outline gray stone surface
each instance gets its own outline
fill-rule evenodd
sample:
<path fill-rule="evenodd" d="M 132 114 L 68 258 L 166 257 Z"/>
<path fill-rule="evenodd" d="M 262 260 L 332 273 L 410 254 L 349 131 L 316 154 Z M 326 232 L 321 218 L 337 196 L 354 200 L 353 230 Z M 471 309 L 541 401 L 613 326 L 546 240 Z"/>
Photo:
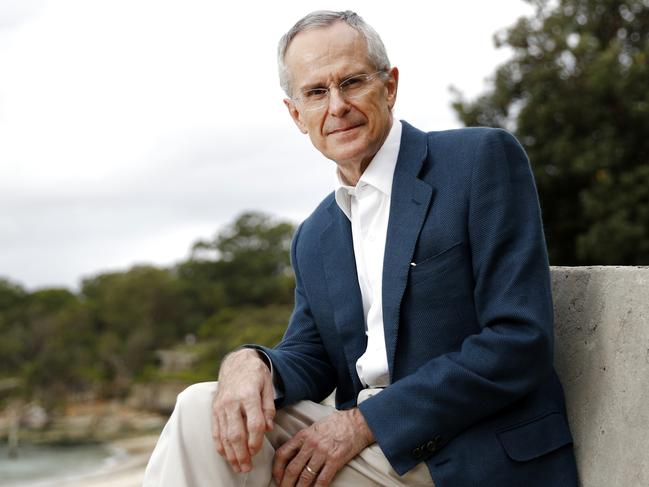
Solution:
<path fill-rule="evenodd" d="M 552 268 L 552 277 L 555 308 L 555 365 L 565 388 L 569 418 L 574 437 L 577 460 L 582 487 L 649 486 L 649 267 L 558 267 Z"/>

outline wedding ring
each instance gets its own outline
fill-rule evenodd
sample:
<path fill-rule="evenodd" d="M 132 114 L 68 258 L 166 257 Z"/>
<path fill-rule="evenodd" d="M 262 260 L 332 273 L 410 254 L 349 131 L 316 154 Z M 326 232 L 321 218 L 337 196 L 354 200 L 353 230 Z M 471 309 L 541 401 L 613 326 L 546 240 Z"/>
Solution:
<path fill-rule="evenodd" d="M 317 472 L 315 471 L 307 465 L 305 466 L 305 470 L 309 472 L 311 474 L 315 476 L 316 474 L 317 476 Z"/>

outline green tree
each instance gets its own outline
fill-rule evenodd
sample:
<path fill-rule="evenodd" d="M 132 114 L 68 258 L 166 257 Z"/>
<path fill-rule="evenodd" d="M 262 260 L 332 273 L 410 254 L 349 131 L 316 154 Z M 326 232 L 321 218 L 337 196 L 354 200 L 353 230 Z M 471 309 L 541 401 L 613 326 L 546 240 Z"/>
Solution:
<path fill-rule="evenodd" d="M 155 361 L 154 350 L 171 345 L 183 337 L 187 330 L 186 318 L 187 310 L 192 306 L 185 301 L 177 280 L 171 271 L 148 266 L 137 266 L 124 273 L 105 273 L 82 282 L 82 295 L 90 307 L 97 336 L 97 359 L 102 365 L 105 378 L 114 381 L 117 388 L 127 387 L 134 376 L 143 369 L 146 364 Z"/>
<path fill-rule="evenodd" d="M 271 347 L 277 344 L 281 339 L 286 329 L 292 309 L 292 305 L 270 305 L 268 306 L 245 306 L 234 308 L 223 308 L 212 316 L 202 324 L 199 330 L 199 336 L 207 346 L 202 356 L 201 364 L 198 368 L 204 370 L 203 380 L 216 377 L 221 361 L 225 355 L 243 344 L 253 343 Z"/>
<path fill-rule="evenodd" d="M 230 225 L 218 233 L 212 241 L 198 241 L 193 245 L 191 261 L 180 267 L 181 276 L 187 277 L 190 270 L 203 281 L 208 278 L 214 282 L 222 282 L 223 286 L 219 289 L 211 285 L 211 293 L 222 293 L 223 304 L 230 306 L 252 305 L 257 306 L 292 303 L 292 291 L 295 284 L 290 266 L 289 252 L 294 226 L 287 222 L 276 222 L 268 215 L 257 212 L 249 212 L 241 215 Z"/>
<path fill-rule="evenodd" d="M 649 264 L 649 0 L 526 0 L 535 6 L 535 14 L 529 18 L 522 18 L 513 26 L 495 37 L 496 46 L 507 46 L 513 49 L 513 57 L 495 71 L 492 88 L 474 101 L 466 101 L 458 92 L 453 105 L 463 124 L 504 127 L 515 133 L 529 154 L 539 189 L 551 262 L 556 265 L 595 264 Z"/>
<path fill-rule="evenodd" d="M 21 362 L 21 375 L 30 390 L 54 397 L 66 391 L 82 390 L 90 386 L 96 378 L 96 365 L 94 361 L 94 337 L 91 320 L 87 308 L 76 295 L 65 289 L 52 288 L 39 290 L 29 294 L 24 307 Z"/>
<path fill-rule="evenodd" d="M 23 304 L 26 298 L 27 293 L 21 286 L 6 279 L 0 277 L 0 315 Z"/>
<path fill-rule="evenodd" d="M 0 378 L 18 375 L 24 356 L 24 345 L 27 341 L 26 337 L 24 309 L 29 294 L 20 286 L 6 279 L 0 279 L 0 337 Z"/>
<path fill-rule="evenodd" d="M 213 241 L 195 243 L 190 259 L 171 268 L 136 266 L 124 272 L 104 273 L 84 280 L 79 294 L 63 289 L 42 289 L 30 293 L 15 283 L 0 278 L 0 378 L 20 378 L 25 389 L 11 394 L 41 395 L 50 403 L 65 399 L 66 393 L 91 389 L 112 396 L 126 393 L 133 380 L 156 376 L 156 350 L 181 346 L 188 334 L 198 335 L 201 341 L 195 345 L 203 360 L 188 376 L 207 378 L 214 376 L 218 362 L 223 354 L 244 342 L 253 341 L 270 345 L 276 343 L 283 333 L 291 310 L 293 282 L 288 253 L 294 226 L 260 213 L 245 213 L 216 235 Z"/>

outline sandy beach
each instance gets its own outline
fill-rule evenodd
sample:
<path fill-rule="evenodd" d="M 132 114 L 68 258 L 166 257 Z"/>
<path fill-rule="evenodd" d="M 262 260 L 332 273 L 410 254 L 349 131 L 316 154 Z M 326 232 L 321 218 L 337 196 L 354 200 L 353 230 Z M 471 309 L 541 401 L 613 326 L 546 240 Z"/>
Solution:
<path fill-rule="evenodd" d="M 127 454 L 124 459 L 108 467 L 104 468 L 100 471 L 77 478 L 73 480 L 67 480 L 59 483 L 60 487 L 141 487 L 145 468 L 151 453 L 159 435 L 149 435 L 123 440 L 115 441 L 110 445 L 116 448 L 125 451 Z"/>

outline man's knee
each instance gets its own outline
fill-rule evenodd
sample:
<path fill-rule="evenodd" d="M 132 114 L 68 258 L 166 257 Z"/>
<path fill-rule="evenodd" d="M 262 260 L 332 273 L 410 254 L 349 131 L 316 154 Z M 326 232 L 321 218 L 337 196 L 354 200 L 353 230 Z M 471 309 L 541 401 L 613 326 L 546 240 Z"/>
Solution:
<path fill-rule="evenodd" d="M 175 407 L 177 411 L 195 410 L 197 408 L 211 407 L 212 400 L 217 388 L 217 382 L 204 382 L 191 385 L 178 394 Z"/>

